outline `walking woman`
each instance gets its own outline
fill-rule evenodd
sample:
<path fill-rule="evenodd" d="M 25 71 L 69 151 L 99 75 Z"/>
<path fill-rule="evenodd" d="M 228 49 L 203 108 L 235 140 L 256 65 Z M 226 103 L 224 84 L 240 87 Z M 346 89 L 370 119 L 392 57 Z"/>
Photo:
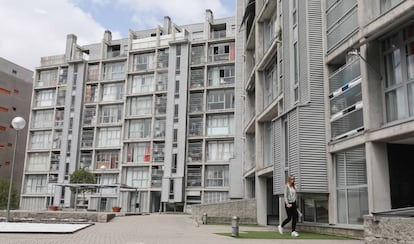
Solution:
<path fill-rule="evenodd" d="M 283 228 L 288 222 L 292 220 L 292 228 L 291 237 L 295 237 L 299 236 L 298 232 L 296 232 L 296 224 L 298 216 L 296 199 L 297 201 L 296 192 L 295 181 L 295 177 L 291 175 L 288 177 L 288 181 L 285 187 L 284 194 L 285 207 L 287 215 L 287 218 L 283 221 L 281 225 L 278 225 L 278 230 L 280 234 L 283 234 Z"/>

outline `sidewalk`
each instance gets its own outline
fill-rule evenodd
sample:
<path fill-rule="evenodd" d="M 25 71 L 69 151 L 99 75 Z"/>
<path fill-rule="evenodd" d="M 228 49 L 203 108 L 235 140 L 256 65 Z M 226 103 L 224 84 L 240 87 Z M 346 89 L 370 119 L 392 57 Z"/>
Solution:
<path fill-rule="evenodd" d="M 248 239 L 244 240 L 213 234 L 221 232 L 231 232 L 231 226 L 200 225 L 199 228 L 189 215 L 182 215 L 154 214 L 152 215 L 117 217 L 108 223 L 97 223 L 92 226 L 72 234 L 0 234 L 0 243 L 5 244 L 65 244 L 69 243 L 84 244 L 195 244 L 221 244 L 240 243 L 259 244 L 263 243 L 282 244 L 349 244 L 362 244 L 365 242 L 358 240 L 345 241 L 331 240 L 256 240 Z M 275 228 L 261 227 L 246 227 L 242 226 L 239 231 L 254 230 L 272 230 Z"/>

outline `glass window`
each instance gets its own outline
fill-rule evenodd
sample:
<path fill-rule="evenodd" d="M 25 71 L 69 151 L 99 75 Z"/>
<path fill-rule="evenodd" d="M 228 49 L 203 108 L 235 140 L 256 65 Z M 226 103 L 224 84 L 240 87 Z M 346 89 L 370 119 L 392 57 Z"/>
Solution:
<path fill-rule="evenodd" d="M 231 158 L 233 157 L 234 146 L 234 142 L 232 141 L 208 141 L 207 144 L 207 160 L 210 161 L 227 161 Z"/>
<path fill-rule="evenodd" d="M 363 147 L 358 147 L 335 155 L 336 169 L 336 182 L 337 194 L 338 222 L 345 224 L 363 224 L 363 215 L 368 214 L 368 203 L 367 182 L 365 156 L 365 151 Z"/>
<path fill-rule="evenodd" d="M 106 169 L 116 169 L 118 168 L 119 158 L 119 150 L 108 150 L 104 151 L 97 151 L 96 156 L 95 167 L 96 169 L 100 169 L 103 167 Z"/>
<path fill-rule="evenodd" d="M 52 132 L 50 131 L 37 131 L 31 133 L 30 148 L 31 149 L 50 149 L 51 145 L 52 137 L 51 139 Z"/>
<path fill-rule="evenodd" d="M 202 160 L 202 142 L 200 141 L 197 141 L 193 142 L 189 142 L 188 145 L 188 161 L 189 163 L 196 162 L 201 162 Z"/>
<path fill-rule="evenodd" d="M 127 167 L 126 170 L 125 177 L 126 185 L 139 188 L 145 188 L 149 186 L 149 168 L 147 167 Z"/>
<path fill-rule="evenodd" d="M 123 106 L 121 105 L 105 105 L 101 107 L 101 109 L 99 118 L 99 122 L 102 124 L 105 124 L 116 123 L 120 122 L 122 118 L 122 114 Z"/>
<path fill-rule="evenodd" d="M 152 108 L 153 100 L 152 96 L 144 96 L 142 97 L 132 97 L 128 98 L 127 108 L 128 110 L 128 115 L 131 116 L 136 116 L 151 115 L 152 113 Z"/>
<path fill-rule="evenodd" d="M 128 122 L 129 126 L 127 132 L 127 138 L 130 139 L 149 138 L 151 135 L 151 119 L 141 119 L 137 120 L 131 120 Z"/>
<path fill-rule="evenodd" d="M 28 159 L 27 168 L 26 170 L 30 172 L 39 171 L 47 171 L 50 169 L 48 168 L 49 162 L 49 153 L 32 153 L 28 154 Z"/>
<path fill-rule="evenodd" d="M 44 90 L 36 91 L 35 96 L 35 106 L 40 107 L 46 106 L 50 106 L 54 105 L 55 101 L 55 91 L 54 89 L 52 90 Z"/>
<path fill-rule="evenodd" d="M 216 166 L 206 166 L 205 179 L 206 188 L 207 187 L 222 187 L 229 186 L 229 167 L 228 165 L 222 166 L 218 166 L 214 165 Z"/>
<path fill-rule="evenodd" d="M 230 135 L 234 133 L 234 115 L 232 114 L 229 114 L 225 115 L 209 115 L 207 118 L 207 135 L 211 136 L 212 135 Z"/>
<path fill-rule="evenodd" d="M 154 74 L 144 74 L 142 75 L 136 75 L 132 76 L 130 91 L 130 94 L 134 94 L 150 92 L 154 91 Z"/>
<path fill-rule="evenodd" d="M 133 62 L 133 71 L 143 71 L 156 68 L 155 67 L 155 53 L 142 53 L 144 54 L 140 54 L 134 55 Z"/>
<path fill-rule="evenodd" d="M 224 192 L 220 191 L 221 192 L 212 192 L 208 191 L 210 192 L 204 192 L 203 204 L 204 203 L 215 203 L 227 201 L 229 200 L 229 194 L 228 192 Z"/>
<path fill-rule="evenodd" d="M 48 128 L 53 126 L 54 122 L 53 120 L 54 112 L 53 110 L 37 110 L 39 111 L 34 111 L 34 116 L 32 120 L 32 128 Z"/>
<path fill-rule="evenodd" d="M 154 143 L 153 146 L 153 162 L 162 162 L 164 161 L 164 157 L 165 143 Z"/>
<path fill-rule="evenodd" d="M 100 128 L 98 131 L 98 137 L 97 146 L 100 147 L 119 146 L 120 146 L 121 138 L 120 136 L 121 132 L 121 128 L 116 127 L 112 127 L 110 128 Z"/>
<path fill-rule="evenodd" d="M 187 187 L 201 187 L 202 173 L 201 172 L 201 166 L 188 166 L 187 169 Z"/>
<path fill-rule="evenodd" d="M 151 150 L 150 143 L 128 143 L 126 146 L 126 161 L 129 162 L 150 162 L 151 154 Z"/>
<path fill-rule="evenodd" d="M 209 86 L 223 86 L 230 85 L 234 84 L 235 78 L 235 73 L 234 64 L 229 66 L 212 67 L 208 69 L 208 82 Z"/>
<path fill-rule="evenodd" d="M 219 110 L 230 109 L 234 108 L 234 90 L 220 90 L 216 91 L 209 91 L 208 94 L 208 110 Z"/>
<path fill-rule="evenodd" d="M 108 84 L 103 84 L 102 89 L 102 94 L 101 101 L 119 101 L 123 99 L 124 88 L 124 84 L 122 83 L 112 83 Z"/>
<path fill-rule="evenodd" d="M 108 63 L 104 65 L 104 79 L 108 80 L 115 79 L 124 79 L 125 77 L 125 64 L 124 62 L 121 62 L 117 63 Z"/>
<path fill-rule="evenodd" d="M 24 189 L 24 193 L 29 194 L 47 194 L 47 189 L 48 191 L 47 184 L 47 176 L 45 175 L 26 175 L 26 177 Z"/>
<path fill-rule="evenodd" d="M 160 119 L 161 118 L 156 118 L 154 124 L 154 138 L 163 138 L 165 137 L 166 121 L 164 118 Z"/>

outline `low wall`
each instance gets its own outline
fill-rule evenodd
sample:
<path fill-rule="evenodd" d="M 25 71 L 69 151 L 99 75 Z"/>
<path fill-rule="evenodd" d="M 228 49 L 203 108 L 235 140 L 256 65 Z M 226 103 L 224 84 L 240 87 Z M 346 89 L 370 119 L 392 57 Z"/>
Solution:
<path fill-rule="evenodd" d="M 405 243 L 414 243 L 414 218 L 412 217 L 383 216 L 376 216 L 368 215 L 364 217 L 365 241 L 366 244 Z"/>
<path fill-rule="evenodd" d="M 297 227 L 299 231 L 323 234 L 340 236 L 349 237 L 359 239 L 364 239 L 364 231 L 361 226 L 361 228 L 340 227 L 340 226 L 323 225 L 307 224 L 299 223 Z"/>
<path fill-rule="evenodd" d="M 208 222 L 221 223 L 231 223 L 231 218 L 234 216 L 238 216 L 240 219 L 240 223 L 245 224 L 257 224 L 256 199 L 249 199 L 247 200 L 234 200 L 226 202 L 217 203 L 211 204 L 202 204 L 192 205 L 192 218 L 201 223 L 203 214 L 206 213 L 208 217 Z"/>
<path fill-rule="evenodd" d="M 114 213 L 97 212 L 75 211 L 37 211 L 15 210 L 11 210 L 10 213 L 10 221 L 17 222 L 79 222 L 96 222 L 103 223 L 108 222 L 115 217 Z M 1 220 L 5 221 L 7 216 L 7 211 L 0 211 L 0 222 Z"/>

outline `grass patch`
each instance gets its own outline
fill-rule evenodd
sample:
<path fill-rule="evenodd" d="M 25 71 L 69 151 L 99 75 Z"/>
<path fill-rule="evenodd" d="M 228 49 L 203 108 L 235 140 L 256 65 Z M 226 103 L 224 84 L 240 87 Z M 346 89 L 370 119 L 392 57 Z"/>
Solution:
<path fill-rule="evenodd" d="M 208 225 L 212 225 L 227 226 L 231 226 L 231 223 L 224 223 L 208 222 L 207 226 Z M 239 224 L 239 226 L 244 227 L 263 227 L 263 225 L 253 224 Z"/>
<path fill-rule="evenodd" d="M 240 232 L 238 237 L 234 237 L 232 238 L 243 239 L 308 239 L 329 240 L 353 240 L 355 239 L 351 238 L 339 236 L 320 234 L 315 233 L 299 232 L 300 236 L 298 237 L 291 237 L 290 232 L 285 233 L 282 235 L 279 234 L 274 231 L 242 231 L 244 232 Z M 231 237 L 231 233 L 217 233 L 215 234 Z"/>

